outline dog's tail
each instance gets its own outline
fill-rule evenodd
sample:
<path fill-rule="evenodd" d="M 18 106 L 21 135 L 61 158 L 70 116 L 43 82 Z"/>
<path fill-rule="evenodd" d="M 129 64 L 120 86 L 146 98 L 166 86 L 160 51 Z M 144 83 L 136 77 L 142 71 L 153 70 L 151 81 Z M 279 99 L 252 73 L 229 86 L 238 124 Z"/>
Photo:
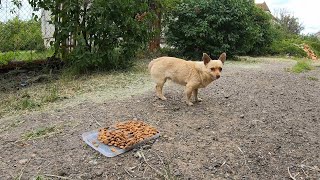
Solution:
<path fill-rule="evenodd" d="M 158 62 L 158 59 L 156 59 L 152 60 L 148 65 L 148 68 L 149 72 L 150 72 L 153 65 L 157 60 Z"/>

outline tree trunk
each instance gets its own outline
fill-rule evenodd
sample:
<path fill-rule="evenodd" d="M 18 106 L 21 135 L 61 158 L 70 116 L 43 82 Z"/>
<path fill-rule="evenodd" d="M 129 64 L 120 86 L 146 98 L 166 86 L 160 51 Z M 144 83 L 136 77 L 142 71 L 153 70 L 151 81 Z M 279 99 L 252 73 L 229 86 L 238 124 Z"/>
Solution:
<path fill-rule="evenodd" d="M 151 52 L 155 52 L 159 50 L 160 49 L 161 31 L 161 19 L 162 17 L 161 6 L 159 2 L 155 2 L 151 5 L 151 9 L 155 12 L 156 16 L 156 18 L 153 23 L 152 26 L 152 30 L 154 33 L 154 35 L 149 44 L 149 51 Z"/>

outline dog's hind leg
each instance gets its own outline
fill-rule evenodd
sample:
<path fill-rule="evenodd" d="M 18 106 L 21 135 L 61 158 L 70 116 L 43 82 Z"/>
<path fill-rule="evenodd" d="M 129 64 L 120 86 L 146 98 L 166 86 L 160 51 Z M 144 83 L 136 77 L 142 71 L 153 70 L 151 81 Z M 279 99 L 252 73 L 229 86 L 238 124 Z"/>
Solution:
<path fill-rule="evenodd" d="M 157 83 L 156 86 L 156 93 L 157 97 L 161 99 L 162 100 L 166 100 L 166 98 L 163 94 L 163 87 L 166 81 L 166 79 L 161 79 L 163 80 L 159 80 L 155 83 Z"/>
<path fill-rule="evenodd" d="M 198 89 L 194 89 L 193 92 L 194 97 L 196 102 L 201 102 L 202 100 L 202 99 L 198 97 Z"/>

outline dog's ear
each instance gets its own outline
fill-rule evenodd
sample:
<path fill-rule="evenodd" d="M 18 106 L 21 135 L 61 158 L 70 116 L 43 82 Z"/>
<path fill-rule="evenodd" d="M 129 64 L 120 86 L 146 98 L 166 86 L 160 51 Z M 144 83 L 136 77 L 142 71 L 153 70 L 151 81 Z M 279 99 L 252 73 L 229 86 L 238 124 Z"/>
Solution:
<path fill-rule="evenodd" d="M 211 58 L 205 53 L 203 53 L 203 55 L 202 59 L 205 65 L 206 65 L 210 62 Z"/>
<path fill-rule="evenodd" d="M 222 53 L 219 58 L 220 62 L 221 60 L 224 65 L 224 61 L 226 60 L 226 53 Z"/>

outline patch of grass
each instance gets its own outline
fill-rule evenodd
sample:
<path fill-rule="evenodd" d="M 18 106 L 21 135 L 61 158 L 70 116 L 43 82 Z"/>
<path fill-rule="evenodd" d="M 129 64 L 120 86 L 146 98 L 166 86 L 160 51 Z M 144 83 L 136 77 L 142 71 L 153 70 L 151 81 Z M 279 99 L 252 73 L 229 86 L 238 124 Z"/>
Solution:
<path fill-rule="evenodd" d="M 36 72 L 29 76 L 26 80 L 32 82 L 24 87 L 20 86 L 21 81 L 20 78 L 21 74 L 17 73 L 13 74 L 7 74 L 2 80 L 0 77 L 0 99 L 2 100 L 0 104 L 0 117 L 9 116 L 15 114 L 19 114 L 31 111 L 36 111 L 55 106 L 60 108 L 65 105 L 65 99 L 68 99 L 66 103 L 77 103 L 80 101 L 90 98 L 94 98 L 93 102 L 103 101 L 107 98 L 115 98 L 127 96 L 135 89 L 133 93 L 138 93 L 147 90 L 151 83 L 149 75 L 147 71 L 147 65 L 150 60 L 145 60 L 137 61 L 135 65 L 129 70 L 125 71 L 101 72 L 97 72 L 89 74 L 74 76 L 62 76 L 61 71 L 46 76 L 54 77 L 44 81 L 32 81 L 37 77 L 45 75 L 49 72 Z M 82 94 L 88 94 L 85 96 Z"/>
<path fill-rule="evenodd" d="M 298 73 L 306 72 L 312 70 L 313 68 L 310 62 L 306 60 L 298 60 L 296 64 L 291 68 L 291 72 Z"/>
<path fill-rule="evenodd" d="M 39 175 L 35 177 L 34 180 L 44 180 L 47 179 L 42 176 Z"/>
<path fill-rule="evenodd" d="M 33 109 L 39 106 L 39 104 L 35 101 L 29 98 L 23 98 L 20 102 L 17 107 L 19 109 L 24 110 L 29 109 L 27 110 Z"/>
<path fill-rule="evenodd" d="M 40 138 L 49 136 L 53 134 L 57 133 L 58 129 L 58 128 L 54 126 L 49 126 L 51 127 L 45 127 L 39 128 L 30 132 L 25 133 L 22 138 L 25 140 L 37 139 Z"/>
<path fill-rule="evenodd" d="M 44 102 L 53 102 L 59 99 L 59 95 L 58 88 L 54 85 L 55 86 L 51 86 L 48 88 L 48 92 L 49 94 L 44 97 Z"/>
<path fill-rule="evenodd" d="M 31 61 L 45 59 L 48 57 L 52 56 L 54 52 L 52 49 L 47 49 L 49 50 L 41 51 L 12 51 L 0 53 L 0 65 L 3 64 L 5 65 L 6 64 L 11 61 Z"/>
<path fill-rule="evenodd" d="M 319 79 L 317 77 L 309 76 L 308 75 L 307 79 L 313 81 L 319 81 Z"/>

